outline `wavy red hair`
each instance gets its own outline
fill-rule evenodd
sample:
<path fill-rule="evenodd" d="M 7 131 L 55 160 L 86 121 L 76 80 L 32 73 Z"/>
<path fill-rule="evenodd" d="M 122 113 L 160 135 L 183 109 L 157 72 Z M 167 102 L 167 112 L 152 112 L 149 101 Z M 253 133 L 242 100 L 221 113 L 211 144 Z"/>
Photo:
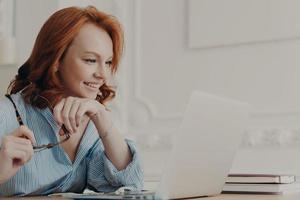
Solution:
<path fill-rule="evenodd" d="M 111 69 L 113 74 L 117 71 L 121 56 L 123 52 L 123 32 L 120 24 L 117 19 L 112 16 L 98 10 L 94 6 L 89 6 L 85 8 L 71 7 L 62 9 L 54 13 L 45 23 L 42 27 L 37 37 L 31 54 L 27 61 L 19 68 L 18 73 L 10 84 L 8 91 L 11 95 L 22 90 L 25 102 L 39 108 L 43 108 L 47 107 L 47 104 L 43 98 L 36 98 L 39 96 L 46 98 L 54 107 L 61 99 L 65 97 L 63 85 L 56 73 L 56 68 L 62 60 L 72 42 L 83 25 L 87 23 L 91 23 L 105 30 L 111 37 L 113 44 L 113 56 Z M 105 84 L 100 88 L 101 96 L 99 94 L 96 99 L 103 104 L 115 97 L 116 92 L 113 87 Z"/>

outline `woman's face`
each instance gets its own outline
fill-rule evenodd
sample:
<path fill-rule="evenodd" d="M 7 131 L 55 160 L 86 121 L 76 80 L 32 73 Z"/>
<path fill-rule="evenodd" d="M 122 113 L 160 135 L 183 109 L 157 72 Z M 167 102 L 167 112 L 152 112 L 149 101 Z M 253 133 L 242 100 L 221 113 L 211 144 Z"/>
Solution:
<path fill-rule="evenodd" d="M 78 34 L 70 46 L 58 68 L 58 71 L 63 83 L 66 90 L 66 94 L 69 96 L 73 96 L 85 98 L 90 98 L 95 99 L 99 93 L 99 89 L 105 82 L 108 77 L 111 73 L 111 64 L 113 53 L 113 44 L 111 39 L 107 32 L 104 29 L 100 28 L 93 24 L 85 24 L 80 30 Z"/>

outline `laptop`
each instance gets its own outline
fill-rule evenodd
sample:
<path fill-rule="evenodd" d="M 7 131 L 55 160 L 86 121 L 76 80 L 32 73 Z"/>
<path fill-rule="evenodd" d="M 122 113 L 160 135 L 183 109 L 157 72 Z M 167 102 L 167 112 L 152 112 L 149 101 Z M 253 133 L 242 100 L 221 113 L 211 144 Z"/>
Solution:
<path fill-rule="evenodd" d="M 248 104 L 231 99 L 217 96 L 202 92 L 194 91 L 191 96 L 184 114 L 182 123 L 176 134 L 172 150 L 157 189 L 154 193 L 148 192 L 143 192 L 139 193 L 133 192 L 127 192 L 109 195 L 93 195 L 77 198 L 86 199 L 172 199 L 189 198 L 207 196 L 212 196 L 220 194 L 225 183 L 225 180 L 231 168 L 235 154 L 240 144 L 245 129 L 247 125 L 250 108 Z"/>
<path fill-rule="evenodd" d="M 235 154 L 241 142 L 243 134 L 248 123 L 250 107 L 247 103 L 240 102 L 235 100 L 217 96 L 202 92 L 194 91 L 191 96 L 184 115 L 182 123 L 175 138 L 173 149 L 159 185 L 156 196 L 165 199 L 170 199 L 185 198 L 216 195 L 221 193 L 227 176 L 232 165 Z"/>

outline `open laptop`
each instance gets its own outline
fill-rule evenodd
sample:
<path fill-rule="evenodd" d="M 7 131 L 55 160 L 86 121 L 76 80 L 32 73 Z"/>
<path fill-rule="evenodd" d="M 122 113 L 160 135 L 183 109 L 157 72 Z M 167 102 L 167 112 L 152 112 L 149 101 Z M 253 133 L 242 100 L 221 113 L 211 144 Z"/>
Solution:
<path fill-rule="evenodd" d="M 173 149 L 170 156 L 170 159 L 163 174 L 156 196 L 165 199 L 185 198 L 203 196 L 208 196 L 220 194 L 225 183 L 225 180 L 231 168 L 235 154 L 240 144 L 244 132 L 248 122 L 250 108 L 248 104 L 234 100 L 205 93 L 197 91 L 194 91 L 191 96 L 184 115 L 182 123 L 175 138 Z"/>
<path fill-rule="evenodd" d="M 121 194 L 109 195 L 106 194 L 97 196 L 92 195 L 84 197 L 82 196 L 77 198 L 84 199 L 173 199 L 186 198 L 217 195 L 221 193 L 226 178 L 230 170 L 234 157 L 236 151 L 241 141 L 243 133 L 247 125 L 249 109 L 249 105 L 238 101 L 205 93 L 197 91 L 194 91 L 191 96 L 185 112 L 181 126 L 175 136 L 175 140 L 171 154 L 163 172 L 163 175 L 156 192 L 152 193 L 147 192 L 141 193 L 127 192 Z"/>

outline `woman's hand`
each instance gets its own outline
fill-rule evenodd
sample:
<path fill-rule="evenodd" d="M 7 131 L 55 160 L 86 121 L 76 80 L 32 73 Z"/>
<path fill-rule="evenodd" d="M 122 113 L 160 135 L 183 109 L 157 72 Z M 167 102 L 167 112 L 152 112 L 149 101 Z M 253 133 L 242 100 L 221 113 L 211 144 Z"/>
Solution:
<path fill-rule="evenodd" d="M 75 133 L 79 127 L 81 123 L 86 121 L 86 119 L 91 119 L 95 125 L 98 131 L 98 133 L 103 143 L 106 155 L 109 159 L 115 166 L 119 170 L 125 169 L 125 168 L 131 160 L 132 156 L 127 144 L 124 139 L 113 125 L 112 120 L 110 116 L 110 112 L 106 110 L 105 106 L 93 99 L 72 97 L 67 97 L 69 98 L 62 99 L 54 108 L 53 114 L 56 121 L 60 124 L 64 124 L 70 133 Z"/>
<path fill-rule="evenodd" d="M 53 114 L 56 121 L 60 124 L 64 124 L 70 133 L 74 133 L 78 130 L 79 126 L 85 119 L 90 118 L 94 123 L 98 123 L 102 124 L 101 127 L 106 127 L 108 122 L 112 123 L 109 117 L 108 112 L 102 104 L 95 100 L 86 98 L 68 97 L 63 99 L 54 107 Z"/>
<path fill-rule="evenodd" d="M 15 175 L 20 168 L 26 163 L 30 160 L 33 155 L 33 148 L 32 144 L 36 143 L 34 136 L 31 130 L 30 130 L 25 126 L 21 126 L 15 130 L 10 134 L 2 138 L 2 141 L 0 153 L 0 184 L 5 182 Z"/>

